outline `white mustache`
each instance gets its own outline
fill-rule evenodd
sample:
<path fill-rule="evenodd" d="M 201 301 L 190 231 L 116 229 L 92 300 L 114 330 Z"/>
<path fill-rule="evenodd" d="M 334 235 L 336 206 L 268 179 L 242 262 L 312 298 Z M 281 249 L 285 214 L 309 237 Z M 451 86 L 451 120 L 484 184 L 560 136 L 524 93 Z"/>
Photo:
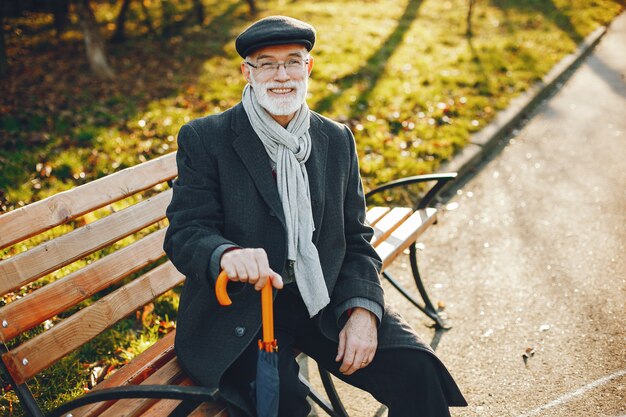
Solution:
<path fill-rule="evenodd" d="M 307 79 L 299 80 L 288 80 L 281 82 L 270 80 L 264 83 L 254 79 L 252 74 L 250 74 L 250 84 L 260 105 L 273 115 L 288 115 L 297 111 L 305 100 L 307 88 Z M 293 90 L 289 94 L 281 95 L 277 95 L 271 92 L 272 89 L 289 89 Z"/>
<path fill-rule="evenodd" d="M 289 81 L 288 82 L 280 83 L 274 82 L 264 83 L 260 83 L 260 87 L 262 87 L 266 89 L 270 89 L 291 88 L 296 89 L 298 86 L 297 82 Z"/>

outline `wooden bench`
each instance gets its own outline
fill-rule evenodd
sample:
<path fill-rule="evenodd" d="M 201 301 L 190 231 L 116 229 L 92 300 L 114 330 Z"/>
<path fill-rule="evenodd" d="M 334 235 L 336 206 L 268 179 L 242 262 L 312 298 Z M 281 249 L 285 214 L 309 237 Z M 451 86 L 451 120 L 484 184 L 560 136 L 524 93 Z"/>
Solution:
<path fill-rule="evenodd" d="M 161 246 L 166 227 L 165 210 L 171 198 L 170 184 L 177 174 L 174 152 L 113 174 L 4 214 L 0 218 L 0 297 L 0 329 L 2 369 L 27 416 L 44 416 L 27 383 L 37 376 L 40 384 L 46 384 L 45 370 L 95 338 L 121 320 L 139 311 L 163 294 L 179 286 L 185 279 L 166 258 Z M 226 408 L 219 400 L 219 393 L 197 386 L 180 370 L 173 348 L 175 329 L 113 373 L 87 393 L 51 412 L 48 416 L 147 416 L 188 415 L 188 404 L 180 400 L 204 400 L 203 405 L 190 412 L 194 416 L 226 416 Z M 425 304 L 418 303 L 385 272 L 385 277 L 439 324 L 445 325 L 428 299 L 416 268 L 414 244 L 417 238 L 436 219 L 437 209 L 427 206 L 443 184 L 453 178 L 454 174 L 410 178 L 373 190 L 368 196 L 410 183 L 437 180 L 436 184 L 416 208 L 371 207 L 366 216 L 376 230 L 375 245 L 386 267 L 406 248 L 410 248 L 414 274 Z M 314 392 L 311 398 L 332 416 L 347 416 L 335 391 L 329 374 L 322 369 L 321 374 L 330 402 Z"/>

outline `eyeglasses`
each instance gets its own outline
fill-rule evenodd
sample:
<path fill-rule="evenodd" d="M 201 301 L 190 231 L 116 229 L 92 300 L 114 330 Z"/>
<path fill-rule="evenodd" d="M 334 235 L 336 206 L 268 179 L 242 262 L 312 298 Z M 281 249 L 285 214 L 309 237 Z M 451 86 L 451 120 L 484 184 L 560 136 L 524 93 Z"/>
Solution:
<path fill-rule="evenodd" d="M 310 61 L 307 59 L 304 60 L 296 58 L 292 58 L 284 62 L 270 61 L 259 61 L 256 65 L 251 63 L 247 61 L 244 61 L 245 63 L 259 72 L 259 73 L 267 75 L 274 74 L 279 70 L 280 66 L 284 67 L 286 72 L 291 75 L 299 75 L 303 70 L 306 64 Z"/>

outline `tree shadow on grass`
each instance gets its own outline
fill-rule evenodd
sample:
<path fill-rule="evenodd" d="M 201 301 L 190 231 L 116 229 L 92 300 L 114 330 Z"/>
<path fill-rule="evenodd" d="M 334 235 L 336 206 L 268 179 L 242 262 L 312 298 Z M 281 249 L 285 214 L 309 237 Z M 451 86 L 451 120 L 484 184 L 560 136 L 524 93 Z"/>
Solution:
<path fill-rule="evenodd" d="M 485 95 L 491 95 L 490 82 L 491 78 L 489 77 L 489 73 L 485 67 L 484 63 L 480 56 L 479 52 L 474 45 L 473 36 L 470 34 L 466 36 L 468 44 L 472 58 L 471 61 L 476 68 L 480 78 L 476 83 L 480 83 L 483 89 L 484 90 L 488 90 L 488 94 L 484 91 L 480 94 Z"/>
<path fill-rule="evenodd" d="M 337 99 L 347 90 L 357 84 L 363 83 L 363 89 L 352 107 L 350 118 L 359 117 L 367 107 L 367 104 L 372 92 L 382 75 L 389 59 L 400 45 L 418 14 L 419 9 L 422 4 L 422 0 L 409 0 L 403 14 L 398 20 L 398 24 L 394 30 L 375 53 L 371 55 L 363 66 L 356 72 L 345 76 L 339 79 L 335 82 L 339 87 L 337 91 L 329 94 L 318 101 L 315 107 L 315 110 L 322 113 L 329 111 Z"/>
<path fill-rule="evenodd" d="M 492 5 L 503 11 L 506 15 L 509 9 L 514 9 L 528 13 L 537 12 L 541 14 L 556 25 L 562 31 L 568 35 L 574 42 L 579 43 L 585 38 L 573 24 L 570 18 L 557 7 L 552 0 L 529 0 L 523 1 L 515 0 L 491 0 Z"/>
<path fill-rule="evenodd" d="M 529 0 L 525 2 L 508 0 L 491 0 L 494 6 L 500 9 L 505 17 L 503 24 L 509 33 L 511 39 L 503 43 L 499 50 L 492 47 L 485 48 L 480 39 L 476 37 L 475 30 L 471 30 L 466 33 L 466 39 L 471 57 L 471 62 L 474 66 L 477 79 L 473 86 L 481 96 L 490 97 L 497 96 L 504 91 L 515 87 L 507 84 L 504 80 L 508 78 L 508 71 L 530 71 L 534 74 L 542 63 L 540 58 L 514 34 L 525 25 L 536 25 L 531 18 L 525 23 L 516 22 L 512 19 L 510 10 L 514 8 L 526 10 L 526 15 L 530 16 L 538 10 L 547 15 L 554 17 L 555 11 L 564 18 L 567 17 L 552 5 L 551 7 L 544 5 L 539 5 L 537 1 Z M 539 81 L 541 77 L 526 80 L 530 84 Z M 580 35 L 569 33 L 576 38 L 580 38 Z M 518 9 L 516 15 L 520 13 Z"/>
<path fill-rule="evenodd" d="M 26 186 L 27 181 L 37 179 L 48 182 L 49 178 L 33 171 L 36 165 L 76 149 L 91 149 L 99 152 L 97 140 L 102 133 L 118 130 L 123 138 L 135 135 L 128 122 L 147 111 L 153 103 L 166 99 L 171 101 L 175 107 L 191 109 L 195 112 L 205 112 L 211 104 L 201 99 L 200 92 L 190 95 L 203 72 L 203 65 L 207 59 L 221 56 L 228 59 L 224 46 L 232 40 L 232 29 L 249 21 L 247 6 L 240 1 L 232 0 L 217 9 L 210 10 L 215 14 L 204 27 L 192 24 L 190 18 L 187 25 L 178 25 L 170 36 L 142 36 L 131 38 L 125 43 L 106 45 L 111 62 L 117 73 L 114 81 L 103 81 L 93 78 L 85 58 L 84 43 L 79 39 L 57 41 L 52 35 L 30 43 L 18 38 L 10 41 L 11 73 L 0 81 L 0 155 L 0 206 L 13 207 L 18 201 L 8 201 L 5 191 Z M 85 176 L 75 178 L 76 167 L 53 167 L 52 176 L 71 187 L 107 174 L 86 161 L 84 165 Z M 111 169 L 115 170 L 140 162 L 141 155 L 136 154 L 125 156 L 125 162 Z M 158 131 L 131 139 L 138 142 L 155 139 L 155 142 L 165 140 Z M 33 199 L 38 199 L 39 191 L 33 191 Z M 150 152 L 142 157 L 153 157 Z"/>

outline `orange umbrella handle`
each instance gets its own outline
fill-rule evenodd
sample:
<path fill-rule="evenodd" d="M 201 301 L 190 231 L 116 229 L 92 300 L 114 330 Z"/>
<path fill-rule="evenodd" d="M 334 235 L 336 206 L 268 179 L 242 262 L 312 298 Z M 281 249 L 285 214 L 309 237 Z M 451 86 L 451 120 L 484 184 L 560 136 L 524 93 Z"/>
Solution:
<path fill-rule="evenodd" d="M 228 277 L 225 271 L 223 269 L 218 276 L 216 283 L 216 289 L 215 287 L 216 294 L 219 304 L 223 306 L 227 306 L 233 304 L 227 292 Z"/>
<path fill-rule="evenodd" d="M 269 278 L 261 291 L 262 317 L 263 333 L 263 343 L 275 343 L 274 334 L 273 303 L 273 295 L 271 281 Z M 225 271 L 221 271 L 217 278 L 215 292 L 216 290 L 216 296 L 220 305 L 227 306 L 233 304 L 227 292 L 227 285 L 229 281 L 228 277 Z"/>

